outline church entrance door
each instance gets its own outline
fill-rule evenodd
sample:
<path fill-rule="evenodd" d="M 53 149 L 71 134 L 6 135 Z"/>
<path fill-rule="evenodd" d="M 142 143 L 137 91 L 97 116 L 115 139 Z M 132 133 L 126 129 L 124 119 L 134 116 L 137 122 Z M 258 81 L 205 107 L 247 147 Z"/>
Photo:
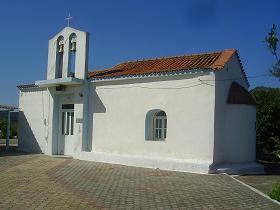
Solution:
<path fill-rule="evenodd" d="M 64 104 L 62 105 L 61 116 L 61 126 L 62 136 L 61 140 L 62 146 L 61 150 L 62 149 L 61 153 L 65 155 L 73 155 L 74 145 L 74 104 Z"/>

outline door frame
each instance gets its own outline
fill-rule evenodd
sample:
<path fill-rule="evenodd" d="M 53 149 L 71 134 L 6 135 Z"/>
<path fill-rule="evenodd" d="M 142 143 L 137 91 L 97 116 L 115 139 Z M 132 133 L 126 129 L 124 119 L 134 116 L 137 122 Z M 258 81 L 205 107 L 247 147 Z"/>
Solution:
<path fill-rule="evenodd" d="M 71 145 L 71 142 L 73 142 L 74 134 L 75 119 L 75 115 L 74 104 L 72 103 L 62 103 L 60 104 L 59 113 L 59 129 L 58 148 L 58 154 L 63 155 L 73 155 L 73 151 L 71 152 L 70 152 L 67 150 L 66 149 L 67 146 Z M 69 105 L 74 106 L 71 108 L 63 108 L 63 105 Z M 73 116 L 70 115 L 69 119 L 68 118 L 66 113 L 73 113 Z M 70 133 L 65 135 L 67 127 L 68 130 L 67 133 Z M 68 121 L 69 120 L 69 128 L 67 125 Z M 63 113 L 65 113 L 64 116 L 64 120 L 63 117 Z M 69 143 L 68 144 L 68 145 L 65 144 Z M 63 127 L 64 124 L 64 129 Z M 68 139 L 68 143 L 67 141 Z"/>

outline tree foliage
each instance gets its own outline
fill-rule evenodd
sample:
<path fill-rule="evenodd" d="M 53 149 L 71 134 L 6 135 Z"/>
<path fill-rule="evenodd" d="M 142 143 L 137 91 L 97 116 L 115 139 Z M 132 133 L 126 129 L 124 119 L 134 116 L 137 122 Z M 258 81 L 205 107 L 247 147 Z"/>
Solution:
<path fill-rule="evenodd" d="M 252 90 L 251 92 L 255 98 L 257 105 L 257 113 L 256 130 L 257 146 L 257 150 L 258 154 L 271 153 L 280 154 L 280 88 L 269 88 L 259 87 Z"/>
<path fill-rule="evenodd" d="M 7 122 L 6 119 L 0 118 L 0 131 L 1 129 L 0 135 L 0 139 L 5 139 L 6 137 Z M 10 127 L 10 137 L 13 138 L 15 136 L 17 136 L 17 131 L 18 127 L 17 122 L 11 122 Z"/>
<path fill-rule="evenodd" d="M 278 44 L 279 40 L 277 36 L 276 29 L 276 28 L 275 24 L 273 24 L 271 29 L 266 38 L 265 36 L 265 41 L 269 50 L 274 57 L 275 57 L 276 61 L 274 65 L 273 65 L 271 70 L 270 68 L 270 73 L 274 76 L 278 78 L 280 78 L 280 62 L 278 54 L 279 52 Z"/>
<path fill-rule="evenodd" d="M 5 138 L 6 134 L 6 121 L 4 119 L 0 118 L 0 139 L 1 139 Z"/>

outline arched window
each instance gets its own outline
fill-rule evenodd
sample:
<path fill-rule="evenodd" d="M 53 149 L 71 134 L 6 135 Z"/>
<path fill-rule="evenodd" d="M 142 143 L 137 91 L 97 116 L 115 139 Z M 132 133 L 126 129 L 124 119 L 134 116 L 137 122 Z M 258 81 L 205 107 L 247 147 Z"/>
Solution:
<path fill-rule="evenodd" d="M 154 120 L 153 118 L 154 124 L 153 122 L 154 126 L 154 139 L 157 140 L 164 140 L 166 138 L 167 130 L 167 120 L 166 113 L 163 111 L 158 111 L 154 116 Z"/>
<path fill-rule="evenodd" d="M 56 78 L 62 78 L 62 74 L 63 62 L 64 44 L 64 40 L 63 36 L 60 36 L 57 40 L 57 45 L 56 62 Z"/>
<path fill-rule="evenodd" d="M 166 114 L 163 110 L 155 109 L 154 110 L 150 110 L 146 115 L 145 126 L 145 139 L 147 140 L 151 140 L 158 141 L 165 140 L 167 135 L 167 118 Z"/>
<path fill-rule="evenodd" d="M 76 55 L 76 44 L 77 38 L 76 33 L 75 35 L 74 33 L 70 35 L 69 40 L 70 40 L 69 43 L 69 57 L 68 72 L 68 76 L 73 77 L 75 76 L 75 71 Z"/>

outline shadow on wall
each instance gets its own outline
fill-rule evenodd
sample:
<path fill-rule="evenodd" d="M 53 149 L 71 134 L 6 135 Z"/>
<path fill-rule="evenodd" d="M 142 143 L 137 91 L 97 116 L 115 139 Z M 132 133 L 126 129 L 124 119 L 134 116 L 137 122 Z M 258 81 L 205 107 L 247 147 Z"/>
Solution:
<path fill-rule="evenodd" d="M 105 106 L 98 95 L 95 90 L 92 93 L 91 91 L 92 97 L 91 95 L 93 105 L 90 105 L 89 108 L 89 115 L 88 128 L 89 132 L 88 136 L 89 140 L 87 148 L 88 151 L 91 151 L 92 149 L 92 143 L 93 135 L 92 137 L 93 131 L 93 114 L 96 113 L 106 113 L 106 108 Z"/>
<path fill-rule="evenodd" d="M 210 169 L 215 169 L 219 164 L 230 163 L 247 163 L 256 161 L 255 154 L 255 101 L 251 94 L 242 86 L 235 82 L 230 83 L 226 90 L 225 87 L 216 85 L 215 94 L 216 95 L 215 102 L 214 142 L 213 159 L 213 163 L 210 167 Z"/>
<path fill-rule="evenodd" d="M 19 137 L 18 144 L 18 151 L 30 152 L 35 153 L 42 153 L 42 151 L 38 143 L 30 126 L 23 112 L 21 110 L 19 113 L 19 118 L 18 120 L 19 124 L 18 133 Z"/>
<path fill-rule="evenodd" d="M 92 95 L 94 105 L 93 106 L 92 113 L 106 113 L 106 108 L 100 98 L 96 92 L 97 91 L 93 91 L 93 97 Z"/>

